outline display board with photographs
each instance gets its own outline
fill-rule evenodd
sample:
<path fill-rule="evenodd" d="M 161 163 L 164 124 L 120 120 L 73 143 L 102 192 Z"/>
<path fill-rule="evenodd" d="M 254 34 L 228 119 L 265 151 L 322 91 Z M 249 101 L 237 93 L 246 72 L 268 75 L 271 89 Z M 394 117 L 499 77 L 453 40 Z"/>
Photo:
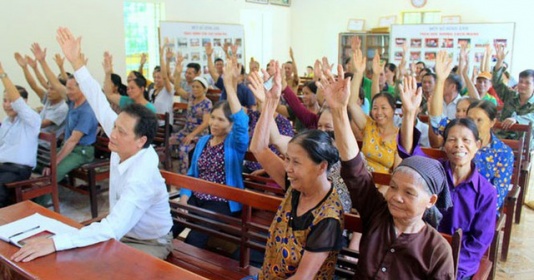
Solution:
<path fill-rule="evenodd" d="M 172 48 L 175 53 L 180 52 L 184 58 L 183 69 L 184 73 L 186 64 L 193 62 L 200 64 L 203 74 L 208 74 L 207 59 L 205 52 L 205 45 L 210 42 L 214 48 L 213 57 L 214 60 L 218 58 L 226 59 L 223 49 L 224 44 L 238 45 L 237 54 L 238 62 L 243 64 L 244 58 L 244 30 L 243 25 L 223 24 L 197 23 L 161 21 L 160 26 L 160 44 L 164 46 Z M 174 67 L 174 60 L 171 66 Z"/>
<path fill-rule="evenodd" d="M 391 28 L 390 58 L 393 58 L 393 63 L 398 64 L 402 57 L 402 51 L 405 43 L 408 48 L 408 61 L 423 61 L 428 67 L 434 67 L 438 51 L 445 50 L 453 54 L 453 63 L 457 66 L 460 46 L 465 45 L 468 47 L 470 59 L 470 65 L 479 65 L 484 56 L 485 46 L 488 44 L 492 47 L 497 44 L 504 45 L 509 52 L 510 62 L 513 49 L 513 43 L 515 27 L 515 23 L 490 23 L 488 24 L 429 24 L 407 25 L 392 25 Z M 491 62 L 491 67 L 496 63 L 495 55 L 494 52 Z"/>

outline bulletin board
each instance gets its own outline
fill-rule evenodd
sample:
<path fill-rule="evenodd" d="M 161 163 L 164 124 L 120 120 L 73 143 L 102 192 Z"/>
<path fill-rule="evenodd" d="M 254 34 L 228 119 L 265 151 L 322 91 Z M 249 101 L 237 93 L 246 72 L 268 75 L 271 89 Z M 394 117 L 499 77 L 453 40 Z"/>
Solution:
<path fill-rule="evenodd" d="M 492 47 L 496 44 L 504 45 L 509 53 L 507 56 L 507 62 L 510 62 L 512 57 L 515 28 L 515 23 L 488 23 L 486 24 L 429 24 L 407 25 L 392 25 L 389 56 L 393 63 L 398 64 L 401 58 L 403 44 L 406 43 L 408 47 L 407 56 L 410 61 L 423 61 L 429 67 L 434 67 L 438 51 L 445 50 L 453 54 L 453 63 L 457 66 L 461 43 L 468 45 L 470 67 L 478 66 L 483 58 L 486 43 Z M 493 51 L 490 68 L 494 65 L 496 60 L 494 51 Z"/>
<path fill-rule="evenodd" d="M 184 58 L 183 66 L 186 71 L 185 66 L 191 62 L 200 63 L 203 74 L 208 74 L 207 61 L 207 57 L 205 51 L 205 45 L 210 42 L 214 50 L 213 55 L 213 59 L 220 58 L 227 60 L 222 47 L 226 43 L 230 43 L 238 46 L 237 54 L 238 62 L 243 63 L 244 59 L 244 29 L 242 25 L 234 24 L 199 23 L 162 21 L 160 24 L 160 45 L 172 48 L 175 53 L 180 52 Z"/>

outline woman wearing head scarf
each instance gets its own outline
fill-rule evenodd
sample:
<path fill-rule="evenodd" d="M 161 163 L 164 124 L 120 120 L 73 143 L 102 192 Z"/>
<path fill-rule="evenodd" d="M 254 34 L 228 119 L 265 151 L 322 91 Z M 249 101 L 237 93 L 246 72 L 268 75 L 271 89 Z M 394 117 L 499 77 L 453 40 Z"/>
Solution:
<path fill-rule="evenodd" d="M 439 209 L 443 214 L 443 218 L 437 227 L 438 231 L 449 234 L 453 233 L 458 229 L 462 229 L 463 233 L 458 268 L 458 279 L 470 279 L 477 271 L 482 258 L 492 241 L 495 228 L 497 195 L 494 187 L 478 172 L 478 168 L 473 160 L 481 144 L 477 128 L 474 122 L 468 118 L 462 118 L 451 121 L 447 126 L 443 134 L 444 142 L 443 148 L 448 158 L 440 161 L 446 172 L 447 187 L 451 193 L 451 198 L 454 206 L 447 209 Z M 404 90 L 400 90 L 403 103 L 403 121 L 401 130 L 398 150 L 400 156 L 404 158 L 423 154 L 418 145 L 419 131 L 411 125 L 415 117 L 415 112 L 421 100 L 421 90 L 416 90 L 416 84 L 415 79 L 410 80 L 406 79 L 404 83 Z M 437 61 L 439 61 L 448 54 L 439 52 Z M 436 69 L 440 68 L 441 63 L 437 62 Z M 435 90 L 439 90 L 439 80 Z"/>
<path fill-rule="evenodd" d="M 341 175 L 349 189 L 353 204 L 360 214 L 363 224 L 363 229 L 360 247 L 361 258 L 358 263 L 355 279 L 384 279 L 388 278 L 403 279 L 454 279 L 454 270 L 451 249 L 446 240 L 432 227 L 423 221 L 423 216 L 438 200 L 438 196 L 445 195 L 444 171 L 441 165 L 434 160 L 417 157 L 403 163 L 393 173 L 390 187 L 384 196 L 377 190 L 371 176 L 365 166 L 356 140 L 350 130 L 350 124 L 347 114 L 347 108 L 350 92 L 350 79 L 336 81 L 331 77 L 322 77 L 320 85 L 334 117 L 334 128 L 336 143 L 342 163 Z M 343 70 L 339 65 L 338 72 L 342 74 Z M 424 172 L 420 171 L 420 166 L 425 166 Z"/>

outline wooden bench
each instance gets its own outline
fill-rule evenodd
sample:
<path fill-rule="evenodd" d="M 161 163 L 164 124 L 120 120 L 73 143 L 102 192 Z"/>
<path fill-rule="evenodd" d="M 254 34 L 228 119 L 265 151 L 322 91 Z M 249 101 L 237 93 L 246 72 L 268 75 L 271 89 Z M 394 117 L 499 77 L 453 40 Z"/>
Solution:
<path fill-rule="evenodd" d="M 532 151 L 531 143 L 533 135 L 532 127 L 532 123 L 527 125 L 515 124 L 506 130 L 504 130 L 501 122 L 496 122 L 493 128 L 496 131 L 500 130 L 503 131 L 516 132 L 519 136 L 524 135 L 523 143 L 522 162 L 522 166 L 519 181 L 520 190 L 517 201 L 517 206 L 515 210 L 515 223 L 520 223 L 522 210 L 524 202 L 525 196 L 525 192 L 528 188 L 529 184 L 531 162 L 532 154 L 531 149 Z"/>
<path fill-rule="evenodd" d="M 258 274 L 259 269 L 250 265 L 251 255 L 251 249 L 263 252 L 267 238 L 270 221 L 252 214 L 256 211 L 264 211 L 273 215 L 283 199 L 252 191 L 235 188 L 165 171 L 160 171 L 165 179 L 167 184 L 213 195 L 242 203 L 243 207 L 241 217 L 231 217 L 192 206 L 186 205 L 171 201 L 171 210 L 174 221 L 189 228 L 206 233 L 215 238 L 238 245 L 238 260 L 233 260 L 228 253 L 214 248 L 210 249 L 220 254 L 216 258 L 215 253 L 203 249 L 195 248 L 178 240 L 174 240 L 175 248 L 166 260 L 172 263 L 177 264 L 205 277 L 213 279 L 239 279 L 248 275 Z"/>
<path fill-rule="evenodd" d="M 226 253 L 218 254 L 191 246 L 179 240 L 174 240 L 174 249 L 167 261 L 179 265 L 205 277 L 213 279 L 238 279 L 247 275 L 256 274 L 259 270 L 250 265 L 251 249 L 264 253 L 270 223 L 273 218 L 266 220 L 260 215 L 265 212 L 274 215 L 283 199 L 249 190 L 243 190 L 165 171 L 160 171 L 168 184 L 200 192 L 207 193 L 242 203 L 243 209 L 241 217 L 230 217 L 191 206 L 185 206 L 171 200 L 171 210 L 174 221 L 193 229 L 239 245 L 239 261 L 230 259 Z M 358 257 L 358 253 L 347 248 L 343 248 L 339 256 L 335 274 L 340 277 L 353 277 L 357 263 L 345 256 Z M 345 222 L 344 227 L 349 230 L 361 232 L 362 225 L 359 217 L 353 214 L 345 214 Z M 453 247 L 455 265 L 457 265 L 461 236 L 456 234 L 452 237 L 444 235 Z"/>
<path fill-rule="evenodd" d="M 37 155 L 37 163 L 42 166 L 50 168 L 50 173 L 47 177 L 40 174 L 35 177 L 25 180 L 6 184 L 5 186 L 9 189 L 13 189 L 15 194 L 15 202 L 19 202 L 35 198 L 47 194 L 51 194 L 54 211 L 58 213 L 60 212 L 57 181 L 57 157 L 56 138 L 54 134 L 41 132 L 39 135 L 39 139 L 44 141 L 49 144 L 49 149 L 39 144 Z"/>
<path fill-rule="evenodd" d="M 91 212 L 92 218 L 96 218 L 98 215 L 98 206 L 97 195 L 101 193 L 105 192 L 109 189 L 103 185 L 97 185 L 97 183 L 109 179 L 109 158 L 111 152 L 108 147 L 109 139 L 102 131 L 97 137 L 94 145 L 95 153 L 95 158 L 93 162 L 85 164 L 80 167 L 69 172 L 68 175 L 69 179 L 67 184 L 63 184 L 63 186 L 74 191 L 85 195 L 89 195 Z M 81 180 L 87 183 L 77 186 L 75 180 L 77 179 Z"/>
<path fill-rule="evenodd" d="M 501 140 L 512 149 L 514 156 L 513 174 L 510 183 L 512 187 L 506 198 L 506 200 L 503 211 L 507 216 L 503 230 L 503 237 L 501 251 L 501 261 L 506 261 L 507 259 L 511 237 L 513 222 L 513 216 L 515 211 L 514 207 L 521 207 L 518 200 L 522 188 L 519 184 L 519 180 L 522 172 L 523 147 L 525 135 L 523 135 L 519 140 L 503 139 Z"/>

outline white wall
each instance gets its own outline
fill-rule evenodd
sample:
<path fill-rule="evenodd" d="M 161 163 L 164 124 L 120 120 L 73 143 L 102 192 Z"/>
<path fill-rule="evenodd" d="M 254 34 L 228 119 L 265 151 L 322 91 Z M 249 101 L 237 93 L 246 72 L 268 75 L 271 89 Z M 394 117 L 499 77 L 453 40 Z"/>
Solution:
<path fill-rule="evenodd" d="M 24 86 L 29 90 L 29 102 L 32 107 L 39 106 L 39 101 L 36 94 L 31 91 L 24 78 L 21 69 L 16 62 L 13 55 L 16 52 L 33 56 L 30 50 L 30 45 L 34 42 L 38 42 L 43 48 L 47 47 L 47 61 L 54 71 L 58 71 L 52 57 L 61 51 L 55 37 L 57 28 L 61 26 L 69 27 L 75 35 L 82 35 L 82 50 L 89 59 L 88 66 L 98 79 L 102 80 L 104 76 L 101 64 L 103 51 L 108 50 L 113 52 L 117 72 L 124 73 L 124 66 L 117 62 L 125 60 L 124 51 L 124 34 L 122 10 L 122 1 L 97 0 L 85 1 L 50 0 L 45 1 L 23 0 L 12 1 L 8 0 L 0 0 L 0 6 L 3 7 L 0 19 L 0 34 L 2 34 L 2 40 L 0 44 L 0 60 L 6 72 L 14 83 Z M 66 62 L 66 71 L 72 72 L 70 65 Z M 0 118 L 5 116 L 4 110 L 0 110 Z"/>
<path fill-rule="evenodd" d="M 441 11 L 443 15 L 460 15 L 463 23 L 516 22 L 513 55 L 511 63 L 512 73 L 516 78 L 520 71 L 534 68 L 534 56 L 531 49 L 534 44 L 534 36 L 532 36 L 532 30 L 534 23 L 531 12 L 532 2 L 528 0 L 517 0 L 505 2 L 498 0 L 472 0 L 468 1 L 458 0 L 441 1 L 437 0 L 428 0 L 426 6 L 420 9 L 416 9 L 411 5 L 409 0 L 375 0 L 371 1 L 355 0 L 294 0 L 291 9 L 291 43 L 296 52 L 295 57 L 301 69 L 299 72 L 303 72 L 305 65 L 312 65 L 315 59 L 326 55 L 331 62 L 337 63 L 338 49 L 338 33 L 347 31 L 348 20 L 352 18 L 365 20 L 365 29 L 377 27 L 380 17 L 393 15 L 397 15 L 397 23 L 400 23 L 401 11 Z"/>

